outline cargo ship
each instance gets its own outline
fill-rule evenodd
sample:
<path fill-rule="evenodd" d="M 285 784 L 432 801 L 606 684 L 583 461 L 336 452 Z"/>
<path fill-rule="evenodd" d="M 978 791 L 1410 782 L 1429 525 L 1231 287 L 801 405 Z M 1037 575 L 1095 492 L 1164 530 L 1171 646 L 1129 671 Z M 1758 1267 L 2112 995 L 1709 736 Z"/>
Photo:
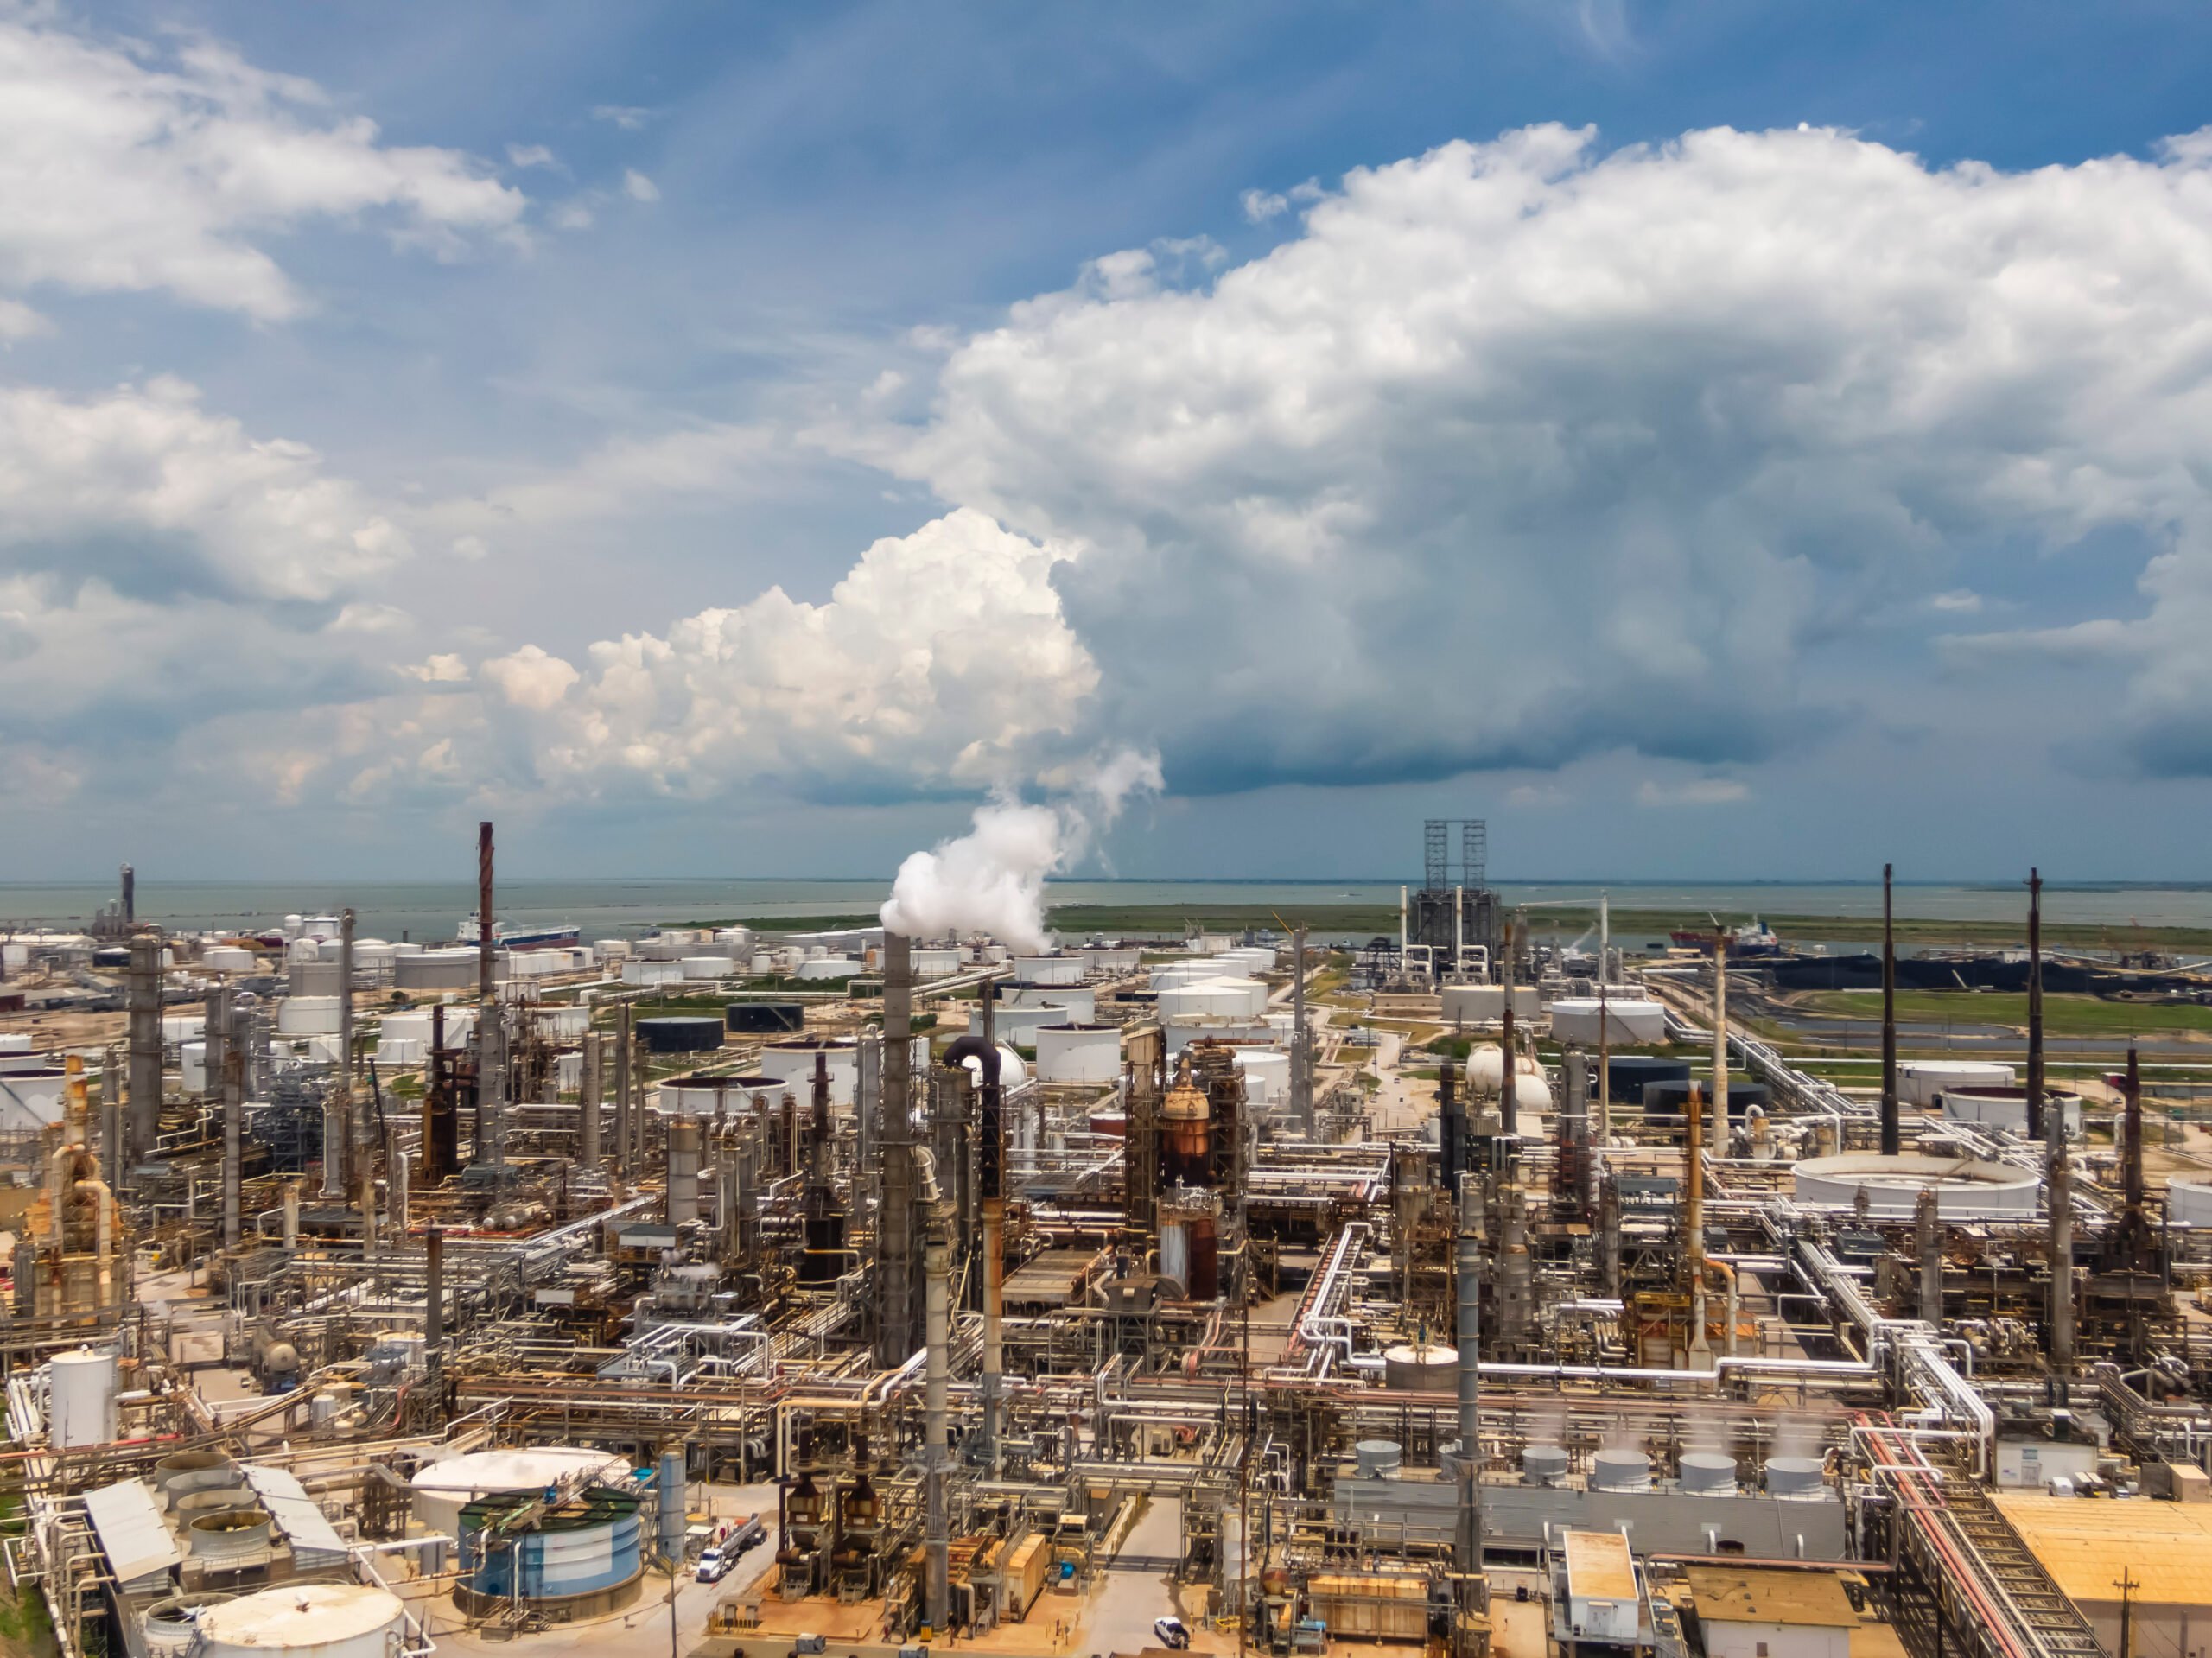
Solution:
<path fill-rule="evenodd" d="M 493 941 L 496 947 L 505 949 L 525 949 L 576 945 L 580 943 L 581 928 L 574 924 L 555 924 L 518 929 L 495 918 L 493 924 Z M 478 916 L 474 912 L 462 918 L 457 941 L 464 945 L 480 943 L 480 924 Z"/>
<path fill-rule="evenodd" d="M 1783 945 L 1778 936 L 1755 916 L 1749 923 L 1732 930 L 1722 930 L 1732 956 L 1746 957 L 1776 956 L 1783 953 Z M 1709 953 L 1714 948 L 1715 933 L 1712 931 L 1675 930 L 1669 934 L 1671 943 L 1678 948 L 1693 949 Z"/>

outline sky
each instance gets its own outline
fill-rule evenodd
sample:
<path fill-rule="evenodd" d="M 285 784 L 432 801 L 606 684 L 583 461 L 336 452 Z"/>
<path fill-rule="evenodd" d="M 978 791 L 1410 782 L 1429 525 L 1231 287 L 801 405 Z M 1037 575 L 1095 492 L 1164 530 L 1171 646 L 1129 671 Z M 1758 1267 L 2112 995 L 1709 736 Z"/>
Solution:
<path fill-rule="evenodd" d="M 1106 773 L 1147 779 L 1071 873 L 1393 879 L 1418 873 L 1421 818 L 1487 816 L 1492 872 L 1513 879 L 1921 879 L 2203 880 L 2212 769 L 2212 19 L 2192 5 L 1688 3 L 908 5 L 0 3 L 0 836 L 10 878 L 407 878 L 472 869 L 474 822 L 494 817 L 510 874 L 886 875 L 990 799 L 1079 803 Z"/>

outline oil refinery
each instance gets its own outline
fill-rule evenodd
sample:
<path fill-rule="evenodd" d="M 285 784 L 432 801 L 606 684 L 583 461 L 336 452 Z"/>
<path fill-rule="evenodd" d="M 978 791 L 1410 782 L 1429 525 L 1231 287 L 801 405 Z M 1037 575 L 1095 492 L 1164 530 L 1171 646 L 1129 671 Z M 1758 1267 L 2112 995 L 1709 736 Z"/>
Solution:
<path fill-rule="evenodd" d="M 677 1655 L 908 1658 L 934 1644 L 1035 1658 L 1154 1651 L 1764 1658 L 2089 1658 L 2195 1655 L 2212 1631 L 2212 1158 L 2180 1109 L 2188 1066 L 2045 1042 L 2038 891 L 2024 890 L 2026 1029 L 1964 1057 L 1885 1017 L 1877 1060 L 1789 1025 L 1789 976 L 1838 965 L 1724 929 L 1641 945 L 1546 938 L 1489 886 L 1481 825 L 1433 825 L 1395 937 L 1319 938 L 1305 931 L 1015 939 L 694 926 L 600 939 L 499 926 L 491 824 L 479 838 L 477 909 L 446 945 L 358 937 L 352 911 L 292 916 L 268 934 L 164 934 L 136 922 L 130 886 L 95 934 L 11 937 L 0 983 L 0 1220 L 13 1244 L 6 1309 L 10 1590 L 42 1603 L 62 1654 L 334 1658 L 666 1642 Z"/>

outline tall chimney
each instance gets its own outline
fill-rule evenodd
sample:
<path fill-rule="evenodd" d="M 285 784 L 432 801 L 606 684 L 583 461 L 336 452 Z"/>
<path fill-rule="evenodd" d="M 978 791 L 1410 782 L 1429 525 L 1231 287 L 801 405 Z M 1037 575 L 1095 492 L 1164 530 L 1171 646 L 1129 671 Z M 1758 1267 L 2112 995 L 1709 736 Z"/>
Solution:
<path fill-rule="evenodd" d="M 125 863 L 120 867 L 120 882 L 121 918 L 126 929 L 135 924 L 135 871 L 131 865 Z"/>
<path fill-rule="evenodd" d="M 1501 1042 L 1500 1124 L 1503 1135 L 1510 1139 L 1517 1134 L 1517 1058 L 1516 1047 L 1514 962 L 1514 923 L 1510 918 L 1503 923 L 1502 977 L 1503 999 Z"/>
<path fill-rule="evenodd" d="M 2028 1045 L 2025 1085 L 2025 1135 L 2031 1140 L 2044 1139 L 2044 1025 L 2040 916 L 2041 882 L 2038 870 L 2031 868 L 2028 938 L 2030 956 L 2028 987 Z"/>
<path fill-rule="evenodd" d="M 123 1121 L 121 1070 L 116 1051 L 111 1045 L 105 1052 L 102 1070 L 99 1129 L 99 1147 L 103 1180 L 113 1193 L 120 1194 L 124 1161 L 122 1145 Z"/>
<path fill-rule="evenodd" d="M 162 944 L 159 932 L 149 931 L 131 935 L 127 982 L 127 1027 L 130 1107 L 129 1161 L 132 1166 L 152 1156 L 157 1146 L 162 1096 Z"/>
<path fill-rule="evenodd" d="M 1882 1039 L 1880 1090 L 1880 1153 L 1885 1156 L 1899 1155 L 1901 1140 L 1897 1069 L 1896 978 L 1892 905 L 1892 865 L 1885 863 L 1883 881 Z"/>
<path fill-rule="evenodd" d="M 426 1352 L 435 1354 L 442 1345 L 445 1337 L 445 1299 L 444 1236 L 442 1228 L 433 1223 L 426 1233 L 426 1293 L 425 1341 Z"/>
<path fill-rule="evenodd" d="M 495 994 L 493 953 L 494 936 L 493 848 L 493 823 L 489 821 L 480 822 L 478 841 L 479 997 L 488 1005 Z"/>
<path fill-rule="evenodd" d="M 915 1254 L 918 1212 L 914 1185 L 912 1052 L 912 940 L 906 935 L 886 931 L 884 948 L 884 1022 L 878 1115 L 881 1182 L 877 1233 L 877 1363 L 893 1369 L 907 1362 L 916 1344 Z"/>
<path fill-rule="evenodd" d="M 949 1522 L 944 1465 L 947 1453 L 950 1328 L 950 1244 L 942 1208 L 931 1216 L 922 1250 L 925 1296 L 925 1616 L 933 1629 L 946 1629 L 950 1612 Z"/>
<path fill-rule="evenodd" d="M 1713 1089 L 1707 1143 L 1717 1157 L 1726 1157 L 1729 1147 L 1729 1053 L 1726 1004 L 1727 961 L 1727 934 L 1716 922 L 1713 962 L 1714 975 L 1713 1057 Z"/>
<path fill-rule="evenodd" d="M 614 1162 L 617 1174 L 626 1176 L 630 1170 L 630 1145 L 631 1074 L 633 1055 L 632 1009 L 626 1001 L 621 1005 L 615 1038 L 614 1066 Z"/>
<path fill-rule="evenodd" d="M 1459 1223 L 1456 1246 L 1458 1378 L 1458 1440 L 1456 1471 L 1459 1483 L 1457 1564 L 1461 1578 L 1461 1610 L 1478 1610 L 1465 1604 L 1475 1576 L 1484 1570 L 1483 1519 L 1479 1474 L 1482 1461 L 1480 1425 L 1480 1288 L 1482 1191 L 1480 1183 L 1468 1180 L 1459 1191 Z"/>
<path fill-rule="evenodd" d="M 2124 1096 L 2123 1192 L 2126 1209 L 2131 1215 L 2139 1216 L 2145 1204 L 2145 1185 L 2143 1117 L 2138 1050 L 2132 1043 L 2126 1051 Z"/>

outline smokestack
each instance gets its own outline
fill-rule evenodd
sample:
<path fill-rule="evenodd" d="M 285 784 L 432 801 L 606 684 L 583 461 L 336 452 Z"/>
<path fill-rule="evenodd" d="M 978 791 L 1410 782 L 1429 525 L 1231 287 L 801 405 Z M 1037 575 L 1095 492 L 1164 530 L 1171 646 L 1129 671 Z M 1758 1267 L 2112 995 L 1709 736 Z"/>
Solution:
<path fill-rule="evenodd" d="M 1729 1148 L 1729 1054 L 1726 1007 L 1727 941 L 1726 931 L 1716 923 L 1714 956 L 1714 981 L 1712 1112 L 1706 1141 L 1715 1156 L 1726 1158 Z"/>
<path fill-rule="evenodd" d="M 426 1236 L 426 1307 L 424 1331 L 426 1353 L 435 1353 L 442 1346 L 445 1337 L 445 1293 L 444 1237 L 442 1229 L 434 1224 L 428 1229 Z"/>
<path fill-rule="evenodd" d="M 1302 923 L 1295 929 L 1293 999 L 1293 1035 L 1291 1056 L 1291 1115 L 1293 1122 L 1309 1140 L 1319 1137 L 1313 1089 L 1311 1039 L 1306 1010 L 1306 926 Z"/>
<path fill-rule="evenodd" d="M 1459 1187 L 1459 1178 L 1466 1165 L 1466 1122 L 1457 1087 L 1458 1063 L 1447 1054 L 1439 1073 L 1440 1183 L 1446 1191 L 1456 1193 Z M 1410 1263 L 1410 1250 L 1402 1251 Z"/>
<path fill-rule="evenodd" d="M 1611 1105 L 1609 989 L 1611 973 L 1609 895 L 1601 892 L 1599 910 L 1600 967 L 1599 988 L 1599 1039 L 1598 1089 L 1593 1139 L 1599 1144 L 1609 1144 Z M 1593 1153 L 1589 1164 L 1592 1189 L 1589 1200 L 1592 1210 L 1597 1208 L 1597 1195 L 1594 1187 L 1599 1160 Z"/>
<path fill-rule="evenodd" d="M 1408 888 L 1402 884 L 1400 899 L 1399 966 L 1402 977 L 1408 972 Z"/>
<path fill-rule="evenodd" d="M 162 999 L 161 937 L 157 932 L 149 931 L 131 935 L 127 982 L 127 1027 L 130 1107 L 129 1160 L 133 1166 L 152 1156 L 157 1146 L 162 1092 Z"/>
<path fill-rule="evenodd" d="M 1691 1325 L 1687 1368 L 1707 1371 L 1713 1368 L 1713 1358 L 1707 1334 L 1705 1242 L 1703 1223 L 1703 1149 L 1700 1131 L 1703 1102 L 1699 1084 L 1693 1080 L 1688 1091 L 1685 1156 L 1687 1184 L 1686 1220 L 1687 1254 L 1691 1304 Z"/>
<path fill-rule="evenodd" d="M 1621 1257 L 1621 1212 L 1618 1183 L 1610 1169 L 1601 1176 L 1599 1204 L 1599 1260 L 1602 1292 L 1605 1299 L 1621 1299 L 1623 1281 Z"/>
<path fill-rule="evenodd" d="M 1483 1571 L 1484 1544 L 1479 1471 L 1482 1460 L 1479 1407 L 1481 1214 L 1482 1196 L 1479 1182 L 1464 1182 L 1459 1195 L 1459 1227 L 1457 1242 L 1458 1450 L 1459 1497 L 1457 1565 L 1461 1575 L 1461 1610 L 1480 1610 L 1467 1604 L 1474 1575 Z"/>
<path fill-rule="evenodd" d="M 1880 1153 L 1885 1156 L 1899 1155 L 1901 1140 L 1897 1070 L 1896 977 L 1892 904 L 1892 865 L 1885 863 L 1883 881 L 1882 1038 L 1880 1092 Z"/>
<path fill-rule="evenodd" d="M 1916 1242 L 1920 1267 L 1919 1317 L 1927 1322 L 1940 1324 L 1942 1318 L 1942 1236 L 1936 1193 L 1931 1187 L 1921 1191 L 1916 1208 Z"/>
<path fill-rule="evenodd" d="M 587 1032 L 582 1038 L 579 1098 L 579 1167 L 586 1171 L 596 1171 L 601 1159 L 601 1108 L 602 1090 L 601 1038 L 596 1032 Z"/>
<path fill-rule="evenodd" d="M 2041 881 L 2038 870 L 2031 868 L 2028 929 L 2030 958 L 2028 988 L 2028 1045 L 2025 1086 L 2025 1135 L 2031 1141 L 2044 1138 L 2044 1024 L 2040 915 Z"/>
<path fill-rule="evenodd" d="M 493 823 L 489 821 L 480 822 L 478 841 L 478 873 L 479 987 L 480 999 L 488 1005 L 495 994 L 493 953 L 494 925 L 493 857 Z"/>
<path fill-rule="evenodd" d="M 2044 1097 L 2039 872 L 2031 870 L 2030 925 L 2031 961 L 2028 1106 L 2031 1122 L 2040 1117 L 2045 1140 L 2051 1296 L 2049 1350 L 2056 1397 L 2063 1402 L 2074 1363 L 2075 1317 L 2071 1173 L 2063 1110 L 2052 1109 Z"/>
<path fill-rule="evenodd" d="M 2144 1150 L 2144 1128 L 2138 1050 L 2132 1043 L 2126 1052 L 2124 1096 L 2123 1193 L 2126 1210 L 2132 1215 L 2139 1216 L 2144 1207 L 2145 1191 Z"/>
<path fill-rule="evenodd" d="M 632 1009 L 626 1001 L 621 1007 L 615 1038 L 614 1071 L 615 1109 L 614 1116 L 614 1159 L 617 1174 L 627 1175 L 630 1166 L 630 1145 L 631 1074 L 632 1057 Z"/>
<path fill-rule="evenodd" d="M 947 1406 L 950 1331 L 950 1246 L 942 1211 L 931 1214 L 923 1248 L 925 1299 L 925 1617 L 933 1629 L 947 1629 L 950 1610 L 949 1534 L 944 1465 L 949 1420 Z"/>
<path fill-rule="evenodd" d="M 422 1172 L 426 1186 L 435 1187 L 451 1176 L 458 1166 L 458 1105 L 453 1062 L 446 1046 L 443 1003 L 433 1005 L 430 1066 L 421 1109 L 421 1147 Z"/>
<path fill-rule="evenodd" d="M 225 1250 L 234 1251 L 240 1248 L 242 1230 L 242 1143 L 245 1054 L 227 994 L 221 1010 L 225 1026 L 224 1057 L 221 1085 L 223 1146 L 221 1172 L 222 1229 Z"/>
<path fill-rule="evenodd" d="M 999 1464 L 999 1396 L 1003 1372 L 1002 1337 L 1003 1283 L 1002 1097 L 993 1012 L 996 981 L 987 981 L 982 989 L 982 1032 L 955 1041 L 943 1055 L 945 1064 L 963 1069 L 967 1058 L 976 1058 L 982 1074 L 976 1146 L 983 1275 L 984 1329 L 982 1391 L 984 1445 L 994 1471 Z"/>
<path fill-rule="evenodd" d="M 121 1142 L 123 1120 L 121 1070 L 116 1050 L 111 1045 L 104 1053 L 100 1088 L 99 1147 L 103 1180 L 111 1192 L 119 1193 L 124 1161 Z"/>
<path fill-rule="evenodd" d="M 1502 1014 L 1501 1046 L 1500 1121 L 1503 1134 L 1510 1139 L 1517 1134 L 1517 1058 L 1516 1042 L 1514 963 L 1514 922 L 1509 918 L 1503 924 L 1502 981 L 1503 994 Z M 1517 1148 L 1509 1154 L 1517 1159 Z"/>
<path fill-rule="evenodd" d="M 912 1068 L 912 940 L 903 933 L 887 931 L 884 943 L 884 1026 L 878 1113 L 881 1181 L 877 1234 L 877 1363 L 893 1369 L 908 1361 L 914 1347 L 916 1205 Z"/>
<path fill-rule="evenodd" d="M 1589 1158 L 1589 1071 L 1587 1056 L 1580 1047 L 1571 1047 L 1564 1053 L 1565 1109 L 1562 1116 L 1560 1154 L 1554 1180 L 1560 1198 L 1572 1210 L 1580 1206 L 1586 1165 Z"/>
<path fill-rule="evenodd" d="M 135 924 L 135 870 L 130 863 L 124 863 L 119 869 L 121 918 L 126 929 Z"/>

